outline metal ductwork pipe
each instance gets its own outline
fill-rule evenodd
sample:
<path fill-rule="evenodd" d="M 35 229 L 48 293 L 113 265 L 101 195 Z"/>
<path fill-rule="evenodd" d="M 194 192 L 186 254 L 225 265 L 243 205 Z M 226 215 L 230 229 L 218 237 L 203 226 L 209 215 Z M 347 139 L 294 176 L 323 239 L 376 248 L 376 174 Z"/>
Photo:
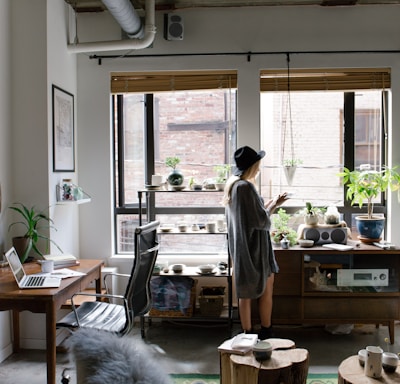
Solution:
<path fill-rule="evenodd" d="M 103 3 L 107 8 L 121 27 L 127 34 L 129 38 L 142 38 L 144 34 L 144 29 L 140 18 L 133 6 L 129 0 L 102 0 Z"/>
<path fill-rule="evenodd" d="M 143 38 L 133 38 L 125 40 L 98 42 L 84 43 L 68 44 L 68 51 L 74 53 L 82 53 L 106 51 L 127 50 L 135 50 L 147 48 L 153 43 L 156 34 L 155 19 L 155 0 L 146 0 L 145 5 L 145 20 L 144 35 L 143 34 L 143 27 L 140 19 L 136 11 L 129 0 L 102 0 L 107 7 L 110 3 L 110 12 L 120 25 L 123 30 L 131 37 L 136 37 L 142 33 Z M 116 6 L 120 3 L 120 7 Z"/>

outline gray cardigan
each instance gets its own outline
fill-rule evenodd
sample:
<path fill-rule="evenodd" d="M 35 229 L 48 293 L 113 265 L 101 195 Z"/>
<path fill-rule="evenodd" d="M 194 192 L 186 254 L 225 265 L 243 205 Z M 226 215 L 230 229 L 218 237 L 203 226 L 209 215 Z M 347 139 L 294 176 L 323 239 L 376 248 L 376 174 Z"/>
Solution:
<path fill-rule="evenodd" d="M 253 184 L 244 180 L 239 180 L 232 185 L 231 194 L 231 201 L 226 207 L 226 215 L 228 230 L 228 244 L 229 250 L 233 263 L 233 271 L 237 294 L 237 298 L 248 298 L 255 299 L 261 296 L 264 291 L 267 279 L 271 273 L 277 273 L 279 270 L 273 250 L 269 233 L 271 222 L 268 210 L 264 206 L 264 202 Z"/>

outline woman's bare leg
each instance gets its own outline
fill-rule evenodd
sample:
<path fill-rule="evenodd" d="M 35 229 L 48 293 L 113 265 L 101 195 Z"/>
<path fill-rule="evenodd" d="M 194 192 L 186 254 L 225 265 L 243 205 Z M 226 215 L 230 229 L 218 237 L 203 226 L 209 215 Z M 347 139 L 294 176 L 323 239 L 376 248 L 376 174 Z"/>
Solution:
<path fill-rule="evenodd" d="M 274 274 L 271 274 L 267 280 L 266 287 L 262 295 L 259 299 L 258 303 L 260 320 L 261 320 L 261 326 L 267 328 L 271 326 L 271 322 L 273 302 L 273 292 L 274 278 Z"/>
<path fill-rule="evenodd" d="M 245 331 L 251 331 L 252 329 L 251 314 L 251 299 L 249 299 L 239 298 L 238 303 L 239 301 L 239 312 L 242 329 Z"/>

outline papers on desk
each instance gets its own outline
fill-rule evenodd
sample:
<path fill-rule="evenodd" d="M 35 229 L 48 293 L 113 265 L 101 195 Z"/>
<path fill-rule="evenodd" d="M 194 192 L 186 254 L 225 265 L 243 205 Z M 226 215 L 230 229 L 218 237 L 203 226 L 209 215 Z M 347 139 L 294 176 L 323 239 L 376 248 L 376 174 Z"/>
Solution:
<path fill-rule="evenodd" d="M 64 269 L 59 269 L 52 271 L 54 272 L 46 273 L 38 273 L 35 275 L 55 277 L 63 279 L 73 277 L 82 276 L 87 274 L 85 273 L 66 268 L 62 268 Z"/>

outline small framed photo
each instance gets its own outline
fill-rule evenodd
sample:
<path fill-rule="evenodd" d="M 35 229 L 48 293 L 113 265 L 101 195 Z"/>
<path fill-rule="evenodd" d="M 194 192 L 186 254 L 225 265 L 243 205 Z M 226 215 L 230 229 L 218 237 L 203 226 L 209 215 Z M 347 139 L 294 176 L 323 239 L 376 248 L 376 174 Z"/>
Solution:
<path fill-rule="evenodd" d="M 53 125 L 53 172 L 71 172 L 75 171 L 75 159 L 74 126 L 74 96 L 70 93 L 54 85 L 52 87 L 52 103 Z"/>

